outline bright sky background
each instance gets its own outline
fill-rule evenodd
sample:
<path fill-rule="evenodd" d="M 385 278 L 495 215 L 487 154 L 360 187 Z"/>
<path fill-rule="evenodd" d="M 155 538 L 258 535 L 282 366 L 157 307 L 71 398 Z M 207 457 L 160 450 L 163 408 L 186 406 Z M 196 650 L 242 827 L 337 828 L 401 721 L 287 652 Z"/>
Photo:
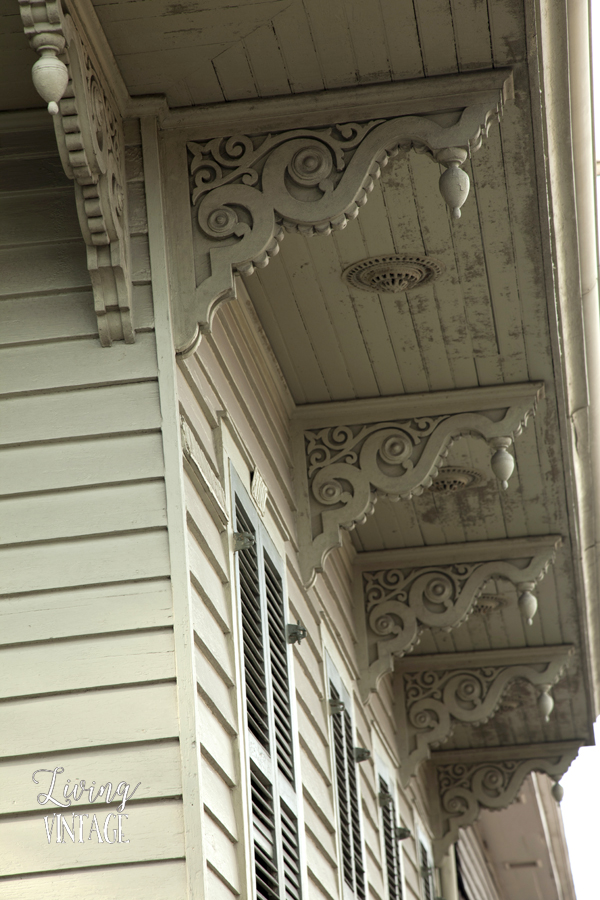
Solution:
<path fill-rule="evenodd" d="M 578 900 L 600 900 L 600 717 L 595 724 L 596 747 L 581 748 L 578 757 L 561 781 L 565 793 L 561 806 L 573 876 Z M 600 158 L 600 0 L 591 0 L 592 16 L 592 34 L 596 159 Z M 600 179 L 597 179 L 597 196 L 600 196 Z"/>
<path fill-rule="evenodd" d="M 600 718 L 595 725 L 596 746 L 581 748 L 577 758 L 561 781 L 565 792 L 561 807 L 576 893 L 578 900 L 599 900 L 600 894 Z"/>

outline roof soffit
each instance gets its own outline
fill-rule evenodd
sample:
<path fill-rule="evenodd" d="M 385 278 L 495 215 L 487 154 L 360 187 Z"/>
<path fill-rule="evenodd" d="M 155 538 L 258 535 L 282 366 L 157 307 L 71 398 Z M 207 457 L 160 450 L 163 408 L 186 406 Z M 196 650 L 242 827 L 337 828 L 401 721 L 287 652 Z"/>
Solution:
<path fill-rule="evenodd" d="M 209 332 L 213 315 L 221 301 L 236 297 L 234 274 L 252 274 L 256 268 L 264 268 L 278 252 L 285 231 L 323 235 L 344 229 L 359 213 L 387 161 L 414 148 L 446 167 L 438 186 L 454 217 L 461 217 L 460 209 L 469 194 L 469 177 L 461 170 L 469 155 L 479 149 L 493 119 L 501 114 L 507 80 L 504 72 L 494 91 L 474 94 L 477 101 L 446 116 L 406 116 L 357 122 L 353 105 L 344 110 L 334 103 L 335 113 L 352 115 L 351 124 L 254 135 L 238 133 L 227 139 L 227 129 L 211 141 L 189 141 L 186 169 L 180 135 L 175 131 L 168 139 L 170 166 L 175 170 L 171 220 L 181 223 L 173 240 L 174 249 L 181 248 L 176 272 L 180 283 L 174 308 L 175 341 L 178 352 L 185 356 L 195 350 L 203 332 Z M 260 108 L 271 101 L 257 101 L 253 107 L 260 122 Z M 194 272 L 187 272 L 184 258 L 194 260 Z M 188 226 L 190 202 L 192 209 L 192 229 Z M 322 116 L 332 115 L 326 105 Z"/>

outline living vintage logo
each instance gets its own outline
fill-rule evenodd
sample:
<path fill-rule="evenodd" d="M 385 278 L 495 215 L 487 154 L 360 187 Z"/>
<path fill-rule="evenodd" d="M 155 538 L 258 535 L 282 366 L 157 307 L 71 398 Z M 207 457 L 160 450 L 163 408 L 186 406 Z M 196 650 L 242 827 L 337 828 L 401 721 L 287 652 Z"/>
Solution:
<path fill-rule="evenodd" d="M 89 842 L 95 836 L 97 843 L 130 843 L 123 833 L 123 819 L 127 820 L 129 815 L 123 814 L 127 801 L 133 797 L 141 782 L 132 790 L 130 784 L 123 781 L 119 782 L 113 790 L 113 784 L 109 781 L 95 789 L 96 781 L 92 781 L 88 787 L 84 779 L 71 783 L 71 779 L 66 779 L 62 793 L 62 801 L 52 795 L 61 789 L 57 786 L 57 776 L 62 775 L 65 769 L 59 765 L 53 769 L 37 769 L 32 776 L 32 781 L 36 784 L 42 783 L 35 777 L 40 773 L 49 773 L 47 793 L 40 792 L 37 796 L 37 802 L 42 806 L 50 803 L 62 809 L 70 808 L 73 801 L 91 804 L 101 800 L 108 804 L 121 798 L 121 802 L 116 808 L 116 812 L 109 812 L 101 823 L 103 816 L 89 813 L 67 813 L 57 812 L 43 817 L 48 844 L 52 842 L 53 832 L 56 837 L 56 843 L 67 843 L 66 838 L 70 838 L 72 842 L 85 843 L 85 833 Z"/>

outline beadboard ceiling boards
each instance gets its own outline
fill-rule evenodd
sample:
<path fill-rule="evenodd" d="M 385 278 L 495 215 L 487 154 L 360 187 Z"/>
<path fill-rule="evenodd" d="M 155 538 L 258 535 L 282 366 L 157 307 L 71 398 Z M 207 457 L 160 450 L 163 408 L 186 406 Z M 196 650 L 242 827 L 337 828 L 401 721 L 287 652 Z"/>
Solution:
<path fill-rule="evenodd" d="M 549 323 L 543 267 L 530 103 L 525 68 L 515 67 L 516 102 L 505 110 L 501 124 L 493 124 L 483 149 L 466 165 L 473 186 L 459 221 L 451 221 L 437 189 L 439 171 L 428 157 L 413 153 L 390 162 L 357 219 L 329 238 L 286 235 L 279 256 L 244 282 L 298 404 L 543 380 L 547 390 L 536 415 L 512 447 L 518 465 L 505 492 L 490 472 L 490 449 L 474 437 L 461 438 L 452 447 L 446 464 L 475 470 L 483 477 L 479 486 L 456 493 L 425 492 L 411 500 L 378 500 L 374 513 L 352 531 L 349 537 L 357 552 L 559 533 L 567 537 L 569 531 Z M 476 613 L 451 633 L 425 630 L 413 654 L 423 654 L 579 642 L 574 578 L 567 541 L 536 591 L 540 607 L 531 627 L 523 624 L 514 587 L 500 580 L 489 583 L 485 590 L 502 598 L 497 610 Z M 462 747 L 561 739 L 586 732 L 586 704 L 570 705 L 573 673 L 555 688 L 557 710 L 550 723 L 543 726 L 533 707 L 516 721 L 509 711 L 482 728 L 457 731 L 446 747 Z M 393 253 L 427 255 L 443 265 L 443 274 L 431 283 L 399 295 L 370 293 L 348 286 L 340 277 L 346 267 L 364 258 Z M 495 15 L 509 15 L 504 7 L 494 4 Z"/>
<path fill-rule="evenodd" d="M 508 108 L 501 126 L 493 125 L 483 151 L 473 157 L 468 167 L 473 189 L 458 222 L 452 223 L 437 187 L 439 169 L 427 157 L 413 153 L 388 165 L 357 219 L 328 239 L 288 234 L 269 267 L 244 280 L 290 385 L 303 383 L 293 397 L 299 403 L 461 388 L 538 379 L 552 380 L 549 334 L 541 267 L 539 228 L 535 220 L 537 200 L 532 158 L 522 149 L 532 137 L 529 109 Z M 366 257 L 392 253 L 412 253 L 430 256 L 445 268 L 440 278 L 401 295 L 375 294 L 345 285 L 340 276 L 346 267 Z"/>
<path fill-rule="evenodd" d="M 171 107 L 312 91 L 460 72 L 516 63 L 525 56 L 522 8 L 509 0 L 494 3 L 491 17 L 486 4 L 463 0 L 321 0 L 126 0 L 92 0 L 131 95 L 164 92 Z"/>
<path fill-rule="evenodd" d="M 163 93 L 172 108 L 241 99 L 272 96 L 478 70 L 515 64 L 525 59 L 523 8 L 510 0 L 500 0 L 491 5 L 470 0 L 327 0 L 178 0 L 91 0 L 131 96 Z M 6 70 L 12 74 L 0 84 L 0 109 L 23 109 L 43 106 L 28 76 L 36 57 L 25 38 L 16 0 L 0 0 L 0 47 Z"/>

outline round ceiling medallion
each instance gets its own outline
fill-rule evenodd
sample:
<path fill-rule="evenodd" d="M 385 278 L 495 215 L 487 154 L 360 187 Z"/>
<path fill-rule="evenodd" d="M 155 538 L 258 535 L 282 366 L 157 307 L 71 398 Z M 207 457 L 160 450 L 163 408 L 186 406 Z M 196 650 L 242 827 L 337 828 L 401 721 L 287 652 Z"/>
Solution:
<path fill-rule="evenodd" d="M 463 490 L 481 485 L 484 479 L 482 475 L 477 471 L 461 467 L 445 466 L 439 470 L 438 474 L 434 479 L 429 489 L 430 491 L 442 493 L 455 493 Z"/>
<path fill-rule="evenodd" d="M 360 289 L 380 293 L 401 293 L 415 288 L 429 282 L 442 273 L 443 269 L 441 264 L 425 256 L 402 254 L 394 254 L 369 258 L 352 265 L 343 272 L 342 278 L 351 285 Z"/>

